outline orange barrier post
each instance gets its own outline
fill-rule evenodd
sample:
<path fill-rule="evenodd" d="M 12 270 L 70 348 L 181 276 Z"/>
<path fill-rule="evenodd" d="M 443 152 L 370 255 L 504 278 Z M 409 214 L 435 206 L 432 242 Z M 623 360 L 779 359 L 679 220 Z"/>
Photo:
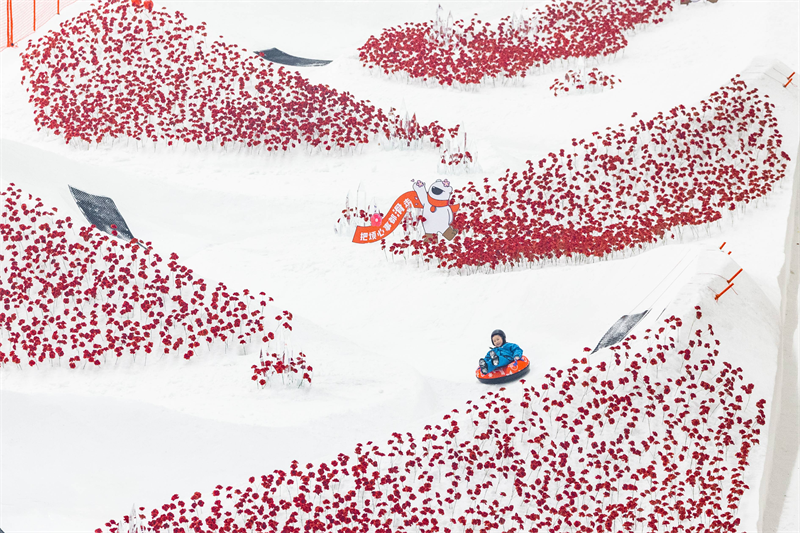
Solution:
<path fill-rule="evenodd" d="M 795 72 L 793 72 L 788 76 L 788 80 L 784 86 L 785 87 L 792 83 Z"/>
<path fill-rule="evenodd" d="M 735 279 L 743 270 L 741 267 L 731 278 L 726 281 L 729 283 L 731 283 L 733 279 Z"/>
<path fill-rule="evenodd" d="M 6 46 L 8 47 L 13 46 L 13 21 L 12 4 L 12 0 L 7 0 L 6 10 L 7 24 L 6 22 L 7 34 Z"/>
<path fill-rule="evenodd" d="M 61 11 L 62 2 L 66 8 L 77 0 L 5 0 L 6 16 L 6 34 L 5 38 L 0 37 L 0 50 L 15 46 L 18 42 L 36 32 L 46 23 Z"/>
<path fill-rule="evenodd" d="M 715 296 L 715 301 L 717 300 L 735 284 L 731 283 L 723 290 L 723 291 Z"/>
<path fill-rule="evenodd" d="M 724 246 L 725 246 L 726 242 L 727 241 L 723 242 L 721 246 L 719 248 L 721 251 Z"/>

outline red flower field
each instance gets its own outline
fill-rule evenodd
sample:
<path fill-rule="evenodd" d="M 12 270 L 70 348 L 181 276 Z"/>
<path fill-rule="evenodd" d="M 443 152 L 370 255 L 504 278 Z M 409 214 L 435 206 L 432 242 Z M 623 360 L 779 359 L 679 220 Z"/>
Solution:
<path fill-rule="evenodd" d="M 684 318 L 671 316 L 639 338 L 631 335 L 593 365 L 585 357 L 562 369 L 552 368 L 542 383 L 491 390 L 461 411 L 456 409 L 418 434 L 396 434 L 384 444 L 358 444 L 352 453 L 315 466 L 294 461 L 286 469 L 251 477 L 245 487 L 219 486 L 209 494 L 195 493 L 186 499 L 177 494 L 156 509 L 139 508 L 136 515 L 109 521 L 96 532 L 313 532 L 317 531 L 402 532 L 574 531 L 582 533 L 611 531 L 738 532 L 737 509 L 747 486 L 743 480 L 751 450 L 759 444 L 765 401 L 752 398 L 753 388 L 741 371 L 725 361 L 725 348 L 715 339 L 713 326 L 703 320 L 699 305 Z"/>
<path fill-rule="evenodd" d="M 312 84 L 298 73 L 268 62 L 234 45 L 215 40 L 209 42 L 205 24 L 189 24 L 184 14 L 152 9 L 152 2 L 132 3 L 125 0 L 108 0 L 68 21 L 35 41 L 30 41 L 23 55 L 23 83 L 27 85 L 37 127 L 63 137 L 67 143 L 77 140 L 94 144 L 120 139 L 164 145 L 211 145 L 222 149 L 284 151 L 301 146 L 318 151 L 349 150 L 378 136 L 408 145 L 426 143 L 440 147 L 446 130 L 436 122 L 425 125 L 379 108 L 326 85 Z"/>
<path fill-rule="evenodd" d="M 174 353 L 188 360 L 220 344 L 227 350 L 262 343 L 261 365 L 254 371 L 253 380 L 262 386 L 276 373 L 310 383 L 312 370 L 301 352 L 298 357 L 287 357 L 280 341 L 291 328 L 292 315 L 288 310 L 271 317 L 272 299 L 262 292 L 257 295 L 246 289 L 239 293 L 220 283 L 212 289 L 189 268 L 179 263 L 177 254 L 171 253 L 168 262 L 152 249 L 151 244 L 138 241 L 125 242 L 89 227 L 77 227 L 70 218 L 58 219 L 55 208 L 47 210 L 41 201 L 10 184 L 0 195 L 3 201 L 0 224 L 3 246 L 0 258 L 6 266 L 0 278 L 0 296 L 4 305 L 0 315 L 0 366 L 14 365 L 35 367 L 39 365 L 67 366 L 72 369 L 105 364 L 125 358 L 152 358 Z"/>
<path fill-rule="evenodd" d="M 593 2 L 582 0 L 558 0 L 547 4 L 526 17 L 504 17 L 495 29 L 475 17 L 468 21 L 460 20 L 449 22 L 440 19 L 430 23 L 411 23 L 385 30 L 377 37 L 371 36 L 361 48 L 359 57 L 364 66 L 388 74 L 402 73 L 413 79 L 432 79 L 443 85 L 472 85 L 499 78 L 525 78 L 531 69 L 539 68 L 555 61 L 577 58 L 599 58 L 616 54 L 628 45 L 626 33 L 645 25 L 660 23 L 673 6 L 671 0 L 611 0 L 603 2 Z"/>
<path fill-rule="evenodd" d="M 568 258 L 600 258 L 619 251 L 637 249 L 675 237 L 675 232 L 694 231 L 722 219 L 723 213 L 740 208 L 768 194 L 785 175 L 789 156 L 781 150 L 782 140 L 768 97 L 750 88 L 738 76 L 695 107 L 680 106 L 628 127 L 607 128 L 605 132 L 593 132 L 590 139 L 573 139 L 570 146 L 551 153 L 519 172 L 508 170 L 495 187 L 485 177 L 482 184 L 470 183 L 453 194 L 452 203 L 461 204 L 452 226 L 461 232 L 452 241 L 415 239 L 408 235 L 387 245 L 391 253 L 417 255 L 441 268 L 473 270 L 547 263 Z"/>

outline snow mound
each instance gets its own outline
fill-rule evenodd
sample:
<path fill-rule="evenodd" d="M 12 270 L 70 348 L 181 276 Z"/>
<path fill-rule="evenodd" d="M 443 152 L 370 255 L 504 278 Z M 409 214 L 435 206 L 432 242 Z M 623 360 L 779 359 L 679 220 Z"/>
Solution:
<path fill-rule="evenodd" d="M 673 2 L 668 0 L 588 2 L 582 1 L 551 1 L 541 10 L 537 9 L 528 15 L 503 17 L 496 29 L 475 17 L 468 21 L 443 18 L 441 5 L 435 22 L 413 23 L 385 30 L 377 37 L 371 36 L 360 49 L 359 58 L 365 67 L 376 68 L 386 74 L 401 72 L 414 79 L 435 79 L 440 85 L 477 84 L 487 79 L 525 77 L 530 69 L 561 60 L 610 56 L 624 49 L 628 43 L 625 33 L 639 26 L 663 22 L 664 15 L 672 10 Z"/>
<path fill-rule="evenodd" d="M 737 292 L 715 299 L 724 277 L 738 266 L 720 252 L 701 255 L 696 273 L 659 318 L 652 320 L 648 329 L 591 358 L 574 358 L 568 368 L 552 368 L 542 383 L 493 388 L 477 401 L 469 401 L 463 412 L 455 408 L 440 421 L 415 434 L 395 432 L 385 445 L 359 443 L 351 454 L 340 453 L 334 460 L 316 465 L 297 461 L 266 475 L 252 476 L 244 487 L 218 485 L 207 496 L 198 491 L 183 499 L 177 494 L 159 508 L 142 509 L 118 522 L 111 519 L 99 532 L 173 531 L 181 527 L 196 531 L 336 531 L 346 528 L 368 531 L 474 532 L 495 530 L 598 531 L 752 531 L 757 512 L 758 481 L 766 435 L 762 432 L 770 412 L 765 400 L 776 365 L 777 339 L 771 308 L 761 290 L 745 275 L 737 279 Z M 750 356 L 754 347 L 770 356 L 755 362 Z"/>
<path fill-rule="evenodd" d="M 781 150 L 782 140 L 768 95 L 748 86 L 738 75 L 695 107 L 680 105 L 649 120 L 640 119 L 630 127 L 607 128 L 605 132 L 594 132 L 589 140 L 572 138 L 571 147 L 563 148 L 534 163 L 529 160 L 521 173 L 506 171 L 495 188 L 486 177 L 483 184 L 471 183 L 453 193 L 453 201 L 461 206 L 451 225 L 461 233 L 449 242 L 406 238 L 389 244 L 389 251 L 398 255 L 411 253 L 442 268 L 491 271 L 503 265 L 520 266 L 537 265 L 569 258 L 601 258 L 620 251 L 640 248 L 676 237 L 674 232 L 691 231 L 722 219 L 724 213 L 738 209 L 768 194 L 785 175 L 790 156 Z"/>
<path fill-rule="evenodd" d="M 300 382 L 311 381 L 312 367 L 306 364 L 305 356 L 287 357 L 285 352 L 286 330 L 291 331 L 292 312 L 274 310 L 270 298 L 262 291 L 259 299 L 246 288 L 241 292 L 229 291 L 223 282 L 210 291 L 204 279 L 196 277 L 191 269 L 179 263 L 177 254 L 171 253 L 168 263 L 146 243 L 133 239 L 126 243 L 89 227 L 80 227 L 76 236 L 71 217 L 57 218 L 55 208 L 47 210 L 40 199 L 25 194 L 11 183 L 0 195 L 3 200 L 0 229 L 5 247 L 0 258 L 4 266 L 0 282 L 5 306 L 0 315 L 5 338 L 0 337 L 0 365 L 61 366 L 63 361 L 72 369 L 95 366 L 129 357 L 133 364 L 138 356 L 147 361 L 148 355 L 162 356 L 174 351 L 188 360 L 202 352 L 212 352 L 254 343 L 262 348 L 259 364 L 253 366 L 253 380 L 263 387 L 271 375 L 284 373 Z"/>
<path fill-rule="evenodd" d="M 22 57 L 23 78 L 35 109 L 35 125 L 63 136 L 67 143 L 77 140 L 92 144 L 120 138 L 154 143 L 191 145 L 209 143 L 221 147 L 234 143 L 257 150 L 285 151 L 302 144 L 317 150 L 345 149 L 368 142 L 379 133 L 388 139 L 441 146 L 446 129 L 435 122 L 428 125 L 412 124 L 405 118 L 389 113 L 326 85 L 314 85 L 298 73 L 268 63 L 235 45 L 215 40 L 208 45 L 205 23 L 189 24 L 184 14 L 136 7 L 126 0 L 109 0 L 63 23 L 58 31 L 49 32 L 36 41 L 30 41 Z"/>

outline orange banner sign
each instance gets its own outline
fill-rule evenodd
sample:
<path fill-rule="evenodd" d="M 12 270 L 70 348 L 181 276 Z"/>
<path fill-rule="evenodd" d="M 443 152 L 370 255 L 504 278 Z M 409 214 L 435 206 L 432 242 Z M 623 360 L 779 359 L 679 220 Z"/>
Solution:
<path fill-rule="evenodd" d="M 357 227 L 353 240 L 354 243 L 371 243 L 378 242 L 394 231 L 401 223 L 405 215 L 412 207 L 419 208 L 423 208 L 422 204 L 419 200 L 415 191 L 409 191 L 398 198 L 394 203 L 389 211 L 383 218 L 380 226 L 361 226 Z"/>

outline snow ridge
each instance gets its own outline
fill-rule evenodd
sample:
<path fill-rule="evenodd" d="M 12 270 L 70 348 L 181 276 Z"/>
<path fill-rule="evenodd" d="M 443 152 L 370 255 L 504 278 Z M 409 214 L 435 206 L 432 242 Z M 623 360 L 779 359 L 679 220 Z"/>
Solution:
<path fill-rule="evenodd" d="M 439 85 L 476 85 L 488 80 L 525 78 L 529 71 L 559 60 L 578 58 L 598 58 L 616 54 L 628 45 L 626 33 L 643 26 L 662 22 L 664 16 L 672 10 L 673 2 L 668 0 L 587 2 L 580 0 L 550 2 L 544 8 L 519 17 L 515 15 L 502 18 L 496 29 L 476 16 L 469 20 L 453 20 L 452 14 L 445 20 L 440 5 L 436 21 L 423 23 L 409 23 L 399 27 L 386 29 L 378 37 L 372 36 L 359 49 L 359 58 L 364 66 L 388 74 L 403 73 L 411 79 L 436 80 Z"/>
<path fill-rule="evenodd" d="M 0 313 L 0 367 L 14 365 L 36 367 L 42 365 L 61 366 L 64 360 L 71 369 L 96 366 L 130 357 L 133 364 L 139 355 L 146 365 L 148 355 L 163 356 L 173 351 L 188 360 L 204 352 L 233 349 L 252 343 L 263 344 L 260 364 L 252 379 L 263 386 L 270 375 L 284 372 L 310 383 L 312 368 L 307 365 L 303 354 L 287 358 L 283 350 L 292 318 L 290 311 L 278 311 L 273 320 L 268 314 L 275 312 L 272 298 L 261 292 L 259 299 L 246 288 L 241 292 L 230 291 L 223 282 L 210 291 L 205 279 L 196 277 L 191 269 L 179 263 L 177 254 L 171 253 L 168 263 L 150 247 L 152 243 L 135 240 L 125 242 L 86 226 L 75 229 L 70 217 L 56 218 L 56 208 L 46 210 L 41 200 L 10 184 L 0 195 L 3 200 L 0 228 L 4 247 L 0 260 L 4 266 L 0 284 L 0 295 L 5 307 Z"/>
<path fill-rule="evenodd" d="M 63 23 L 58 31 L 49 32 L 36 41 L 31 40 L 22 56 L 23 83 L 27 83 L 37 127 L 63 137 L 67 143 L 99 144 L 120 139 L 165 146 L 210 144 L 221 150 L 232 148 L 259 152 L 286 151 L 302 145 L 309 151 L 351 150 L 379 135 L 389 140 L 415 146 L 425 144 L 441 147 L 446 129 L 436 122 L 426 125 L 384 110 L 325 85 L 312 84 L 300 74 L 264 60 L 233 44 L 208 40 L 205 23 L 189 24 L 185 15 L 138 7 L 125 0 L 109 0 Z"/>
<path fill-rule="evenodd" d="M 782 140 L 769 98 L 737 77 L 694 107 L 679 106 L 629 127 L 607 128 L 605 133 L 593 132 L 591 140 L 573 139 L 571 147 L 563 148 L 534 163 L 529 160 L 522 173 L 508 171 L 498 180 L 502 185 L 499 191 L 485 177 L 482 184 L 469 183 L 465 188 L 454 191 L 453 202 L 461 204 L 452 226 L 460 232 L 452 241 L 431 241 L 406 237 L 389 245 L 389 251 L 397 255 L 411 253 L 438 267 L 468 271 L 494 270 L 502 266 L 534 266 L 567 258 L 601 258 L 623 250 L 639 249 L 671 238 L 686 228 L 693 232 L 721 219 L 726 211 L 733 211 L 768 194 L 785 175 L 789 156 L 781 150 Z"/>
<path fill-rule="evenodd" d="M 178 531 L 209 532 L 280 531 L 443 532 L 530 531 L 637 531 L 702 532 L 742 531 L 738 508 L 749 487 L 745 480 L 752 450 L 760 445 L 766 401 L 759 398 L 741 369 L 726 360 L 725 349 L 699 306 L 662 320 L 639 337 L 632 335 L 603 354 L 608 356 L 592 364 L 586 357 L 574 359 L 568 368 L 552 368 L 541 384 L 508 387 L 485 393 L 478 402 L 468 401 L 463 413 L 454 408 L 439 424 L 426 426 L 422 435 L 394 433 L 384 446 L 360 442 L 351 455 L 340 453 L 335 460 L 317 465 L 292 462 L 289 468 L 250 479 L 246 487 L 217 486 L 208 497 L 197 491 L 189 499 L 175 495 L 160 508 L 142 509 L 118 522 L 110 519 L 98 533 Z"/>

